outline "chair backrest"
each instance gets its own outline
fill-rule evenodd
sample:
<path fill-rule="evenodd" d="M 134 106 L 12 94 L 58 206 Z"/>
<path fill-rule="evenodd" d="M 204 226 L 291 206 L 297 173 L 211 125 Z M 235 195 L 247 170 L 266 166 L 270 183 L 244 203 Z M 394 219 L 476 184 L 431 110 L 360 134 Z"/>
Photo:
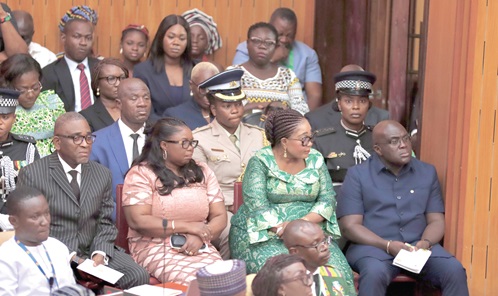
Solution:
<path fill-rule="evenodd" d="M 116 187 L 116 226 L 118 230 L 118 234 L 115 241 L 116 245 L 123 248 L 129 254 L 129 249 L 127 237 L 129 227 L 125 216 L 122 204 L 122 198 L 123 184 L 118 184 Z"/>
<path fill-rule="evenodd" d="M 0 245 L 1 245 L 6 241 L 8 240 L 15 235 L 15 231 L 3 231 L 5 232 L 0 232 Z"/>
<path fill-rule="evenodd" d="M 233 214 L 235 214 L 240 206 L 241 206 L 243 202 L 242 183 L 243 182 L 235 182 L 234 185 L 234 195 L 233 210 Z"/>

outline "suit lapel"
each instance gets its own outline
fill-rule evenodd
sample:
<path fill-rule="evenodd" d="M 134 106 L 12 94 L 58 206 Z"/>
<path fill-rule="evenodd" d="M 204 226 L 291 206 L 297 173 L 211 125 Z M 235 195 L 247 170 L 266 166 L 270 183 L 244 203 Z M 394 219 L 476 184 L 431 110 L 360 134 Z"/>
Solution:
<path fill-rule="evenodd" d="M 75 100 L 74 87 L 71 74 L 69 68 L 68 64 L 67 64 L 65 59 L 63 56 L 55 66 L 55 72 L 62 88 L 65 98 L 64 98 L 69 105 L 69 110 L 74 110 L 75 104 Z"/>
<path fill-rule="evenodd" d="M 115 160 L 119 165 L 122 174 L 124 175 L 129 169 L 128 164 L 128 160 L 124 144 L 119 127 L 117 120 L 116 122 L 112 124 L 112 133 L 107 133 L 108 140 L 110 145 L 109 145 L 115 158 Z"/>
<path fill-rule="evenodd" d="M 49 164 L 50 172 L 51 176 L 55 182 L 66 194 L 68 196 L 77 204 L 79 204 L 76 197 L 72 191 L 68 179 L 60 161 L 56 151 L 48 156 L 49 158 Z"/>
<path fill-rule="evenodd" d="M 240 148 L 241 160 L 245 159 L 246 154 L 252 152 L 251 150 L 253 146 L 252 143 L 254 140 L 252 136 L 252 132 L 256 130 L 248 128 L 243 124 L 241 125 L 240 138 Z"/>
<path fill-rule="evenodd" d="M 89 186 L 91 186 L 90 181 L 90 177 L 89 179 L 88 175 L 90 172 L 89 163 L 83 163 L 85 164 L 81 164 L 81 176 L 80 195 L 80 206 L 81 204 L 82 206 L 85 201 L 87 196 L 85 193 L 89 191 Z"/>
<path fill-rule="evenodd" d="M 218 140 L 221 145 L 228 150 L 232 151 L 235 155 L 240 155 L 240 153 L 236 148 L 235 146 L 228 137 L 227 134 L 226 130 L 220 125 L 219 124 L 216 119 L 212 122 L 213 128 L 213 134 L 214 136 L 218 136 Z"/>

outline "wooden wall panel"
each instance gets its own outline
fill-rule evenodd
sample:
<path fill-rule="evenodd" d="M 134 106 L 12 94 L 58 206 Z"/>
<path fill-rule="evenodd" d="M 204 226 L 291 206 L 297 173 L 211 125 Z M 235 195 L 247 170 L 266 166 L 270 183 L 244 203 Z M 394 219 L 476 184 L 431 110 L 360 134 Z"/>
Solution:
<path fill-rule="evenodd" d="M 294 10 L 298 18 L 299 25 L 296 38 L 313 47 L 314 17 L 315 1 L 301 0 L 184 0 L 178 1 L 162 0 L 25 0 L 4 0 L 11 9 L 20 9 L 28 11 L 33 15 L 35 23 L 35 35 L 33 40 L 45 46 L 54 52 L 63 51 L 57 26 L 63 14 L 71 7 L 75 5 L 87 5 L 98 11 L 99 20 L 95 33 L 94 51 L 103 56 L 119 57 L 119 43 L 122 29 L 128 24 L 133 23 L 146 25 L 153 38 L 159 24 L 164 17 L 172 13 L 180 14 L 189 9 L 197 8 L 212 16 L 217 24 L 223 40 L 223 47 L 214 56 L 215 60 L 222 65 L 227 66 L 231 65 L 236 47 L 240 42 L 246 40 L 247 30 L 251 24 L 261 21 L 268 21 L 273 10 L 279 7 L 288 7 Z"/>
<path fill-rule="evenodd" d="M 421 136 L 422 145 L 421 158 L 435 164 L 441 179 L 446 198 L 446 226 L 445 247 L 455 254 L 461 260 L 467 271 L 470 295 L 495 295 L 498 288 L 498 237 L 496 227 L 498 220 L 498 148 L 496 144 L 498 137 L 497 113 L 498 109 L 498 56 L 494 53 L 498 52 L 498 2 L 483 0 L 474 1 L 458 0 L 430 1 L 426 70 L 424 82 Z"/>

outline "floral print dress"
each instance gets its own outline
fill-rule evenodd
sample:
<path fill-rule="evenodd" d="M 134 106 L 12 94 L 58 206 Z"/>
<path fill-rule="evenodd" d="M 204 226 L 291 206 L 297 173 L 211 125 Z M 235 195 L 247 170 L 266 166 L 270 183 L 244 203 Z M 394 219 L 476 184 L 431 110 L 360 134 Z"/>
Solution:
<path fill-rule="evenodd" d="M 243 180 L 243 193 L 244 203 L 233 217 L 231 221 L 230 238 L 230 246 L 232 257 L 245 261 L 249 273 L 257 273 L 269 257 L 288 252 L 282 241 L 269 229 L 286 221 L 291 221 L 302 217 L 311 212 L 321 215 L 325 220 L 320 224 L 325 233 L 337 240 L 340 236 L 335 210 L 337 204 L 331 180 L 322 155 L 313 148 L 306 160 L 306 167 L 300 172 L 293 175 L 279 169 L 270 145 L 258 151 L 249 162 Z M 329 246 L 331 253 L 328 265 L 335 267 L 344 277 L 347 284 L 346 295 L 356 295 L 353 282 L 353 275 L 351 269 L 342 252 L 335 242 Z"/>

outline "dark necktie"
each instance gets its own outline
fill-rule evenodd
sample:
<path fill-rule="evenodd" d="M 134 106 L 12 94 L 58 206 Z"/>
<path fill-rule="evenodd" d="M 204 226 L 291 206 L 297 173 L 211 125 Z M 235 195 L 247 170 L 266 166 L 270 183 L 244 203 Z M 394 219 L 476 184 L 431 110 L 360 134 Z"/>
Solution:
<path fill-rule="evenodd" d="M 80 76 L 79 80 L 80 84 L 81 104 L 81 110 L 85 109 L 91 105 L 91 102 L 90 91 L 87 77 L 84 70 L 86 65 L 82 64 L 78 64 L 77 67 L 81 72 L 80 71 Z"/>
<path fill-rule="evenodd" d="M 319 273 L 317 273 L 313 275 L 313 279 L 315 284 L 315 290 L 316 294 L 314 295 L 318 296 L 321 296 L 322 294 L 321 295 L 320 282 L 320 277 Z"/>
<path fill-rule="evenodd" d="M 134 160 L 139 156 L 138 141 L 139 134 L 134 133 L 129 136 L 133 138 L 133 145 L 132 156 L 132 160 Z"/>
<path fill-rule="evenodd" d="M 78 171 L 74 170 L 69 171 L 70 176 L 71 174 L 72 179 L 70 183 L 71 188 L 74 194 L 78 201 L 79 203 L 80 199 L 80 188 L 77 181 L 77 177 Z"/>

